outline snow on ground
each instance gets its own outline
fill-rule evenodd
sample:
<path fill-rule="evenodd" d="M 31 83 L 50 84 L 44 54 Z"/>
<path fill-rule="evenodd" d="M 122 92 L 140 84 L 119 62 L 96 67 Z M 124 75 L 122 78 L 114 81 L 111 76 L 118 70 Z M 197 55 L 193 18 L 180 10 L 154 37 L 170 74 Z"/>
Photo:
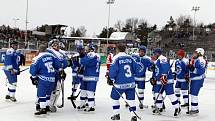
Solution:
<path fill-rule="evenodd" d="M 57 113 L 53 113 L 49 114 L 46 118 L 39 118 L 34 116 L 35 109 L 36 89 L 31 83 L 30 78 L 29 80 L 30 75 L 29 75 L 28 71 L 23 72 L 18 78 L 18 85 L 17 90 L 16 97 L 18 101 L 17 103 L 5 102 L 5 96 L 7 92 L 6 83 L 6 78 L 3 71 L 1 66 L 0 75 L 0 121 L 111 121 L 110 117 L 112 114 L 112 109 L 110 95 L 111 87 L 106 84 L 106 80 L 104 76 L 106 68 L 101 66 L 101 72 L 100 79 L 98 83 L 96 95 L 96 111 L 93 113 L 87 113 L 78 111 L 73 108 L 69 100 L 65 99 L 65 107 L 61 109 L 58 109 Z M 155 115 L 152 115 L 152 109 L 150 108 L 142 110 L 138 109 L 136 113 L 142 117 L 143 121 L 203 121 L 214 121 L 215 119 L 214 111 L 215 105 L 215 100 L 214 96 L 215 92 L 215 71 L 208 71 L 204 86 L 201 91 L 199 101 L 200 99 L 200 112 L 199 116 L 195 117 L 185 115 L 186 109 L 182 109 L 182 115 L 178 118 L 173 118 L 173 110 L 167 97 L 165 101 L 167 107 L 166 111 L 163 115 L 159 116 Z M 65 82 L 65 97 L 69 96 L 71 92 L 71 68 L 66 69 L 67 74 L 67 78 Z M 145 100 L 144 105 L 148 105 L 150 106 L 153 104 L 151 92 L 151 87 L 150 83 L 147 83 L 146 86 L 145 96 Z M 121 99 L 121 121 L 130 121 L 130 114 L 128 110 L 124 106 L 125 103 Z M 77 106 L 78 105 L 79 101 L 76 101 Z M 151 74 L 147 74 L 148 78 Z M 138 101 L 136 101 L 136 102 L 138 106 Z M 26 68 L 25 66 L 21 68 Z"/>

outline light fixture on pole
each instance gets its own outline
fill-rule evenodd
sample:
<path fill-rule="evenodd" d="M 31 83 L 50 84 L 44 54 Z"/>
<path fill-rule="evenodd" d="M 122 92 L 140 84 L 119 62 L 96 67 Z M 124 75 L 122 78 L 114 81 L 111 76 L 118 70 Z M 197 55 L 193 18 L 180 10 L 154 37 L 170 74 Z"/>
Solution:
<path fill-rule="evenodd" d="M 111 4 L 114 4 L 115 0 L 109 0 L 107 1 L 108 7 L 108 19 L 107 32 L 107 48 L 108 48 L 108 47 L 109 41 L 108 43 L 109 39 L 109 32 L 110 34 L 109 29 L 110 23 L 111 9 Z M 108 50 L 108 49 L 107 49 L 107 50 Z"/>
<path fill-rule="evenodd" d="M 28 29 L 28 0 L 27 1 L 26 11 L 26 15 L 25 26 L 26 24 L 25 29 L 25 49 L 26 47 L 29 48 L 28 39 L 27 41 Z"/>
<path fill-rule="evenodd" d="M 14 23 L 14 27 L 16 30 L 17 26 L 17 21 L 21 19 L 17 18 L 13 18 Z"/>
<path fill-rule="evenodd" d="M 196 14 L 198 10 L 199 12 L 200 8 L 199 6 L 193 6 L 192 11 L 194 11 L 193 20 L 193 40 L 195 40 L 195 34 L 196 20 Z"/>

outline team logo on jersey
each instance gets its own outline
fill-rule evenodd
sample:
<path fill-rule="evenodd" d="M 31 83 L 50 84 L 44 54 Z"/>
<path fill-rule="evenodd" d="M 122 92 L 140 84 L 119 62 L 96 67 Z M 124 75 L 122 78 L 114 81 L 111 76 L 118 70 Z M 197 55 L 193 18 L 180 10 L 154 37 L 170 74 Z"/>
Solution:
<path fill-rule="evenodd" d="M 180 74 L 182 70 L 181 66 L 176 66 L 176 74 Z"/>

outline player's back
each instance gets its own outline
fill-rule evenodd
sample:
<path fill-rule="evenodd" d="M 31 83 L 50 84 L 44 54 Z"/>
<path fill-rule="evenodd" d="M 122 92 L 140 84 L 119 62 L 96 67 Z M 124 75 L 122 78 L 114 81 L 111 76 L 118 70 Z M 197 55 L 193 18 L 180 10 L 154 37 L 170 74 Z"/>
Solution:
<path fill-rule="evenodd" d="M 110 78 L 113 79 L 115 84 L 123 84 L 132 83 L 135 81 L 134 78 L 135 71 L 136 73 L 135 67 L 137 64 L 132 57 L 126 54 L 127 53 L 120 52 L 120 53 L 113 57 L 113 62 L 110 68 Z M 138 69 L 137 67 L 136 69 Z"/>
<path fill-rule="evenodd" d="M 60 67 L 60 61 L 57 66 L 55 60 L 55 59 L 53 55 L 47 52 L 43 52 L 41 53 L 33 59 L 33 62 L 30 68 L 30 73 L 33 75 L 37 75 L 40 79 L 49 81 L 54 82 L 55 78 L 54 79 L 55 75 L 55 69 L 61 68 Z"/>

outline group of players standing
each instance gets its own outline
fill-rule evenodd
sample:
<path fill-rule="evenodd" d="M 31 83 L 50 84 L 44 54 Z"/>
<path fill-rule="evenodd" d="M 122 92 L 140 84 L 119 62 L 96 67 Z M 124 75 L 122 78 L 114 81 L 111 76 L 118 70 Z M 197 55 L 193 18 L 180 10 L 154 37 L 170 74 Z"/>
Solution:
<path fill-rule="evenodd" d="M 162 50 L 158 48 L 154 48 L 152 58 L 146 56 L 146 46 L 139 46 L 139 53 L 131 55 L 126 54 L 126 46 L 122 44 L 118 44 L 116 50 L 117 54 L 109 53 L 107 60 L 107 71 L 106 73 L 107 83 L 112 86 L 111 97 L 113 105 L 112 107 L 114 114 L 111 118 L 113 120 L 120 120 L 120 111 L 119 113 L 120 106 L 119 99 L 123 98 L 129 108 L 131 115 L 131 121 L 136 121 L 140 117 L 136 114 L 135 95 L 136 94 L 140 103 L 139 108 L 143 109 L 145 83 L 147 82 L 146 77 L 146 71 L 148 70 L 152 72 L 152 76 L 149 81 L 151 81 L 154 98 L 153 114 L 161 114 L 165 108 L 164 101 L 165 97 L 163 95 L 163 91 L 169 97 L 174 108 L 174 116 L 178 116 L 181 111 L 181 107 L 189 107 L 189 95 L 191 95 L 191 109 L 188 108 L 188 114 L 199 114 L 198 103 L 198 95 L 205 79 L 206 61 L 204 58 L 204 49 L 198 47 L 193 54 L 192 59 L 187 59 L 184 49 L 177 52 L 178 59 L 171 64 L 169 60 L 162 54 Z M 77 51 L 78 53 L 69 58 L 61 48 L 63 44 L 59 40 L 55 39 L 49 42 L 49 47 L 42 45 L 39 48 L 39 53 L 33 60 L 30 70 L 32 84 L 37 86 L 37 96 L 38 98 L 36 106 L 37 111 L 35 115 L 47 114 L 48 111 L 55 112 L 56 110 L 56 102 L 59 96 L 60 90 L 63 86 L 63 82 L 66 77 L 65 68 L 70 67 L 72 68 L 73 85 L 71 95 L 69 98 L 72 101 L 77 98 L 77 89 L 80 83 L 80 105 L 76 108 L 79 110 L 83 110 L 87 112 L 95 111 L 95 95 L 97 83 L 99 79 L 100 66 L 101 64 L 100 57 L 97 53 L 97 46 L 91 43 L 85 49 L 82 45 L 77 47 Z M 16 101 L 15 96 L 17 77 L 20 71 L 16 51 L 18 43 L 11 43 L 11 48 L 7 50 L 5 58 L 5 65 L 4 70 L 9 82 L 8 87 L 8 95 L 6 95 L 6 99 L 10 99 L 12 101 Z M 181 106 L 180 97 L 180 90 L 184 100 L 184 104 Z M 174 62 L 175 70 L 173 73 L 172 68 Z M 125 100 L 121 94 L 127 95 Z M 174 80 L 176 80 L 176 84 L 174 84 Z"/>
<path fill-rule="evenodd" d="M 149 81 L 151 82 L 152 86 L 152 92 L 154 96 L 153 114 L 160 114 L 164 111 L 165 107 L 164 102 L 165 97 L 168 96 L 175 110 L 174 112 L 174 116 L 178 116 L 181 112 L 181 107 L 188 107 L 188 111 L 185 113 L 192 115 L 199 113 L 198 102 L 198 98 L 199 92 L 204 82 L 207 63 L 204 57 L 204 53 L 205 53 L 203 48 L 197 48 L 193 54 L 192 59 L 187 59 L 185 51 L 181 48 L 177 53 L 178 59 L 171 64 L 169 60 L 162 54 L 162 50 L 156 47 L 153 51 L 153 55 L 151 59 L 146 56 L 146 46 L 139 46 L 139 53 L 130 56 L 125 53 L 126 47 L 123 45 L 119 45 L 117 49 L 118 49 L 119 53 L 114 56 L 111 52 L 108 57 L 108 63 L 113 62 L 107 65 L 108 69 L 106 75 L 108 79 L 108 84 L 113 86 L 111 96 L 113 103 L 113 107 L 114 115 L 110 118 L 113 120 L 120 120 L 120 115 L 119 111 L 120 107 L 119 98 L 123 98 L 128 106 L 130 111 L 132 115 L 131 121 L 135 121 L 140 117 L 136 114 L 135 97 L 136 93 L 140 103 L 139 106 L 141 110 L 145 106 L 143 105 L 145 84 L 147 82 L 146 77 L 146 73 L 147 69 L 152 72 L 152 76 Z M 184 104 L 181 105 L 180 97 L 180 93 L 182 93 L 184 101 Z M 189 95 L 191 95 L 191 110 L 189 107 Z M 175 68 L 174 73 L 171 69 L 174 63 Z M 123 92 L 126 96 L 126 100 L 122 97 Z M 163 94 L 164 90 L 166 94 L 164 98 Z M 137 86 L 138 93 L 135 91 Z M 176 83 L 173 81 L 176 80 Z"/>

